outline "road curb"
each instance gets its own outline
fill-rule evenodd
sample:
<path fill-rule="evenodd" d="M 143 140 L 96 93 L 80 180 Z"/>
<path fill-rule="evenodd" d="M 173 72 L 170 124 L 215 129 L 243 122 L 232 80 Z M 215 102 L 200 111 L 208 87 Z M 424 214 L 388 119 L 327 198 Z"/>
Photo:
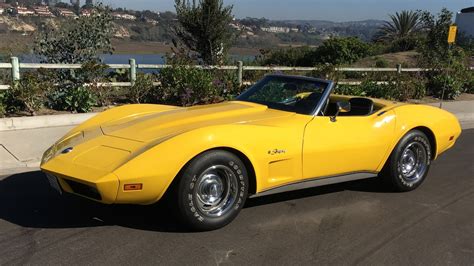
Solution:
<path fill-rule="evenodd" d="M 459 121 L 462 122 L 473 122 L 474 120 L 474 113 L 458 113 L 456 114 L 455 114 Z"/>
<path fill-rule="evenodd" d="M 53 127 L 68 126 L 72 126 L 80 124 L 86 120 L 96 115 L 98 113 L 88 113 L 84 114 L 73 114 L 51 115 L 42 116 L 26 117 L 0 118 L 0 132 L 2 131 L 23 130 L 41 128 Z"/>

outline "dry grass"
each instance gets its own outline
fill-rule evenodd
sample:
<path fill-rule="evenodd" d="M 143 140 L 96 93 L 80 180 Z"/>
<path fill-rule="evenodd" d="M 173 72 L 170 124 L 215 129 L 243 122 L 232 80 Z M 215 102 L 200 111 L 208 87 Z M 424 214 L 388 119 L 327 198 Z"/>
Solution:
<path fill-rule="evenodd" d="M 417 59 L 418 53 L 414 51 L 409 51 L 405 52 L 402 52 L 385 54 L 376 56 L 368 57 L 360 60 L 351 66 L 358 67 L 376 67 L 376 61 L 381 60 L 387 61 L 388 67 L 396 67 L 399 63 L 404 67 L 417 67 Z"/>
<path fill-rule="evenodd" d="M 7 55 L 14 55 L 28 53 L 32 48 L 32 44 L 34 40 L 34 37 L 30 35 L 12 34 L 0 34 L 0 54 Z"/>

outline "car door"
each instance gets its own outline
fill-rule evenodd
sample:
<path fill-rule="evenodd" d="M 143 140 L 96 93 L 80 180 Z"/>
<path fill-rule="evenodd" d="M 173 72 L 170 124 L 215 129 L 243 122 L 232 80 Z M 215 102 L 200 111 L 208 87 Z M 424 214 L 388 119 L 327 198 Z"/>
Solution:
<path fill-rule="evenodd" d="M 376 172 L 383 159 L 387 154 L 389 146 L 392 140 L 393 134 L 395 127 L 395 115 L 393 111 L 388 111 L 381 114 L 375 114 L 368 116 L 343 116 L 337 117 L 336 121 L 332 122 L 330 117 L 317 116 L 307 124 L 304 134 L 303 155 L 303 178 L 306 179 L 320 177 L 327 177 L 346 174 L 364 172 Z"/>

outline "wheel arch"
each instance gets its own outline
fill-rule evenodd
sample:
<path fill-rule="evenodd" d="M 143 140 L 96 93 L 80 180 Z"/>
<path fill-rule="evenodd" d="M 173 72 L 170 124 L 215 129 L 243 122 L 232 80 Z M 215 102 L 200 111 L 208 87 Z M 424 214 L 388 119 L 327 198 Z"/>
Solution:
<path fill-rule="evenodd" d="M 379 166 L 378 171 L 382 171 L 385 167 L 389 161 L 392 154 L 394 150 L 397 146 L 400 141 L 410 132 L 414 130 L 417 130 L 423 133 L 427 136 L 431 149 L 431 160 L 435 160 L 437 156 L 437 144 L 436 137 L 434 134 L 433 130 L 426 126 L 415 126 L 405 130 L 396 138 L 389 149 L 385 158 Z"/>
<path fill-rule="evenodd" d="M 420 126 L 413 128 L 408 131 L 402 137 L 402 138 L 409 132 L 416 130 L 420 131 L 426 135 L 429 141 L 432 152 L 431 153 L 432 160 L 436 159 L 437 149 L 437 145 L 436 138 L 433 131 L 429 128 L 425 126 Z"/>
<path fill-rule="evenodd" d="M 175 187 L 178 182 L 179 182 L 180 176 L 185 168 L 195 159 L 207 152 L 212 151 L 222 150 L 231 153 L 241 159 L 245 166 L 248 173 L 249 183 L 249 189 L 248 194 L 251 195 L 256 194 L 257 188 L 257 182 L 255 169 L 250 159 L 244 153 L 237 149 L 230 147 L 221 146 L 219 147 L 215 147 L 207 149 L 197 154 L 190 159 L 184 164 L 176 175 L 171 183 L 166 190 L 165 196 L 170 193 Z"/>
<path fill-rule="evenodd" d="M 257 183 L 255 170 L 253 165 L 249 158 L 243 153 L 240 151 L 234 148 L 226 147 L 217 147 L 219 148 L 214 148 L 209 150 L 224 150 L 229 152 L 235 155 L 241 159 L 245 166 L 248 173 L 249 183 L 249 192 L 248 190 L 249 195 L 256 194 L 257 188 Z"/>

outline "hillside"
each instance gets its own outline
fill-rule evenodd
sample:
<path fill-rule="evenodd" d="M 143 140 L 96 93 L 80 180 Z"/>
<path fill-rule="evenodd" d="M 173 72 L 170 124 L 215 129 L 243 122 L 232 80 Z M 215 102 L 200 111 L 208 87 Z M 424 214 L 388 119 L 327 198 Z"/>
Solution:
<path fill-rule="evenodd" d="M 283 46 L 316 46 L 320 44 L 326 39 L 336 36 L 357 36 L 364 40 L 369 41 L 382 22 L 375 20 L 348 22 L 338 22 L 315 20 L 273 20 L 249 18 L 235 20 L 229 26 L 238 36 L 235 47 L 246 50 L 247 55 L 249 48 L 254 55 L 259 49 Z M 13 43 L 8 39 L 33 39 L 25 37 L 34 35 L 37 29 L 41 28 L 44 23 L 52 23 L 56 25 L 60 25 L 78 16 L 87 15 L 87 9 L 83 9 L 76 15 L 71 7 L 64 3 L 59 7 L 43 7 L 30 5 L 27 11 L 32 11 L 31 15 L 20 15 L 19 11 L 0 14 L 0 34 L 2 38 L 0 44 L 0 52 L 22 52 L 30 43 Z M 112 11 L 114 22 L 116 43 L 157 43 L 168 44 L 172 42 L 173 36 L 173 27 L 176 23 L 176 15 L 171 12 L 160 13 L 149 11 L 137 11 L 118 8 Z M 38 13 L 41 8 L 50 15 L 45 16 Z"/>
<path fill-rule="evenodd" d="M 6 16 L 0 16 L 0 32 L 9 32 L 7 31 L 16 32 L 32 32 L 36 31 L 36 27 L 32 25 L 27 23 L 23 20 L 19 18 L 12 17 Z"/>
<path fill-rule="evenodd" d="M 381 65 L 385 65 L 383 67 L 395 67 L 400 64 L 404 67 L 417 67 L 417 58 L 419 55 L 419 53 L 415 51 L 408 51 L 406 52 L 390 53 L 364 58 L 356 62 L 351 66 L 358 67 L 378 67 L 376 66 L 382 67 Z"/>

